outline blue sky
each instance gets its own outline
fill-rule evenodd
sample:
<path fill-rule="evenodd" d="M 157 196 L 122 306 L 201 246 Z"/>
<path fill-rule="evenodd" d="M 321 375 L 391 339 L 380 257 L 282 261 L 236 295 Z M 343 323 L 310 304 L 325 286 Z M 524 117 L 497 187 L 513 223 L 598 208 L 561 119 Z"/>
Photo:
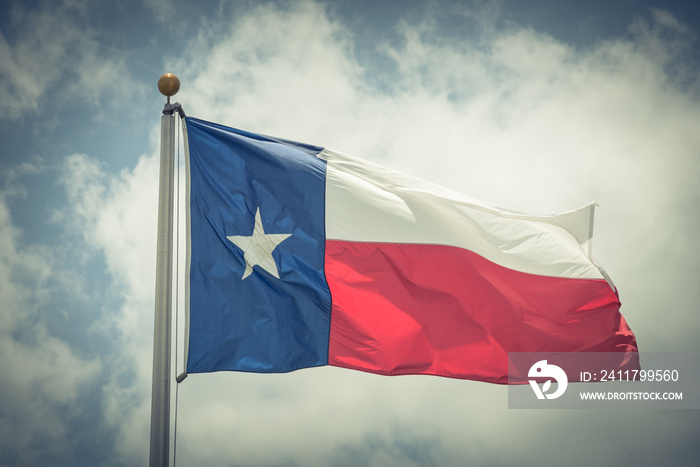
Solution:
<path fill-rule="evenodd" d="M 571 210 L 594 200 L 598 202 L 593 253 L 619 288 L 623 312 L 644 352 L 699 352 L 700 252 L 697 245 L 700 162 L 699 8 L 691 2 L 466 1 L 113 1 L 62 0 L 2 2 L 0 40 L 0 351 L 5 365 L 0 384 L 0 465 L 137 466 L 148 461 L 159 128 L 164 101 L 155 84 L 163 72 L 177 73 L 183 85 L 176 98 L 190 115 L 249 130 L 333 148 L 412 173 L 503 208 L 542 214 Z M 284 375 L 219 374 L 190 376 L 180 387 L 177 456 L 181 465 L 289 466 L 294 465 L 374 466 L 469 465 L 697 465 L 700 418 L 697 411 L 609 410 L 583 411 L 508 411 L 506 387 L 429 377 L 383 377 L 333 368 L 321 368 Z"/>

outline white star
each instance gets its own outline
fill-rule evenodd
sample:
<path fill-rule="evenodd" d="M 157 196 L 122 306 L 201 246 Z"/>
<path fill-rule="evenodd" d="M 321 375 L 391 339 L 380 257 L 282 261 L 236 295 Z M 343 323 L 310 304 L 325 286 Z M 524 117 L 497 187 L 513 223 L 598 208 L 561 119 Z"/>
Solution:
<path fill-rule="evenodd" d="M 290 234 L 265 234 L 261 220 L 259 206 L 256 211 L 254 229 L 252 235 L 248 236 L 227 236 L 228 239 L 244 252 L 244 257 L 246 264 L 246 268 L 241 279 L 248 277 L 253 272 L 253 266 L 258 265 L 279 280 L 279 275 L 276 263 L 272 255 L 273 250 L 283 241 L 292 235 Z"/>

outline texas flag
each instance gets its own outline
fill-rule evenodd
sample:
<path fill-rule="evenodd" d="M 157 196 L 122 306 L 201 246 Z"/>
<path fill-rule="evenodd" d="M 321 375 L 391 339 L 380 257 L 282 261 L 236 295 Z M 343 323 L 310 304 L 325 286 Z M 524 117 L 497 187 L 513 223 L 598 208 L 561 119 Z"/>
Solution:
<path fill-rule="evenodd" d="M 534 216 L 496 208 L 428 182 L 329 149 L 251 133 L 192 118 L 185 119 L 188 151 L 187 373 L 221 371 L 286 372 L 308 367 L 330 365 L 386 375 L 426 374 L 498 383 L 508 383 L 508 352 L 637 352 L 635 337 L 619 311 L 620 305 L 615 287 L 590 257 L 594 204 L 555 216 Z"/>

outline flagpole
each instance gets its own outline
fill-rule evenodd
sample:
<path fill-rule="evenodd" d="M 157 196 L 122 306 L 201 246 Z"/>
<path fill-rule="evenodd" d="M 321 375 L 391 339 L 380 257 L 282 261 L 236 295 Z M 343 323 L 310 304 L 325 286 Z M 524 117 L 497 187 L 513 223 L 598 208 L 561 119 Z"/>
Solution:
<path fill-rule="evenodd" d="M 157 242 L 154 333 L 150 445 L 150 467 L 169 467 L 171 354 L 173 240 L 174 172 L 174 151 L 175 123 L 174 112 L 180 105 L 170 103 L 170 97 L 178 92 L 180 83 L 178 77 L 167 72 L 158 81 L 159 91 L 168 98 L 161 119 L 161 143 L 159 189 Z"/>

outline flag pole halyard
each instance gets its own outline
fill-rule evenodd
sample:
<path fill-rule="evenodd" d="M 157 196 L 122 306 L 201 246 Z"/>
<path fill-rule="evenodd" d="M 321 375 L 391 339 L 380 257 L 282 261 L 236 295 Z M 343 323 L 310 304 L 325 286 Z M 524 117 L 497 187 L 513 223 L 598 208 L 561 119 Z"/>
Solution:
<path fill-rule="evenodd" d="M 169 467 L 170 412 L 171 349 L 173 244 L 174 169 L 174 148 L 175 126 L 174 112 L 180 104 L 170 104 L 170 97 L 178 92 L 180 84 L 178 77 L 167 72 L 158 81 L 159 92 L 168 97 L 161 120 L 161 144 L 158 213 L 154 334 L 152 390 L 150 447 L 150 467 Z"/>

